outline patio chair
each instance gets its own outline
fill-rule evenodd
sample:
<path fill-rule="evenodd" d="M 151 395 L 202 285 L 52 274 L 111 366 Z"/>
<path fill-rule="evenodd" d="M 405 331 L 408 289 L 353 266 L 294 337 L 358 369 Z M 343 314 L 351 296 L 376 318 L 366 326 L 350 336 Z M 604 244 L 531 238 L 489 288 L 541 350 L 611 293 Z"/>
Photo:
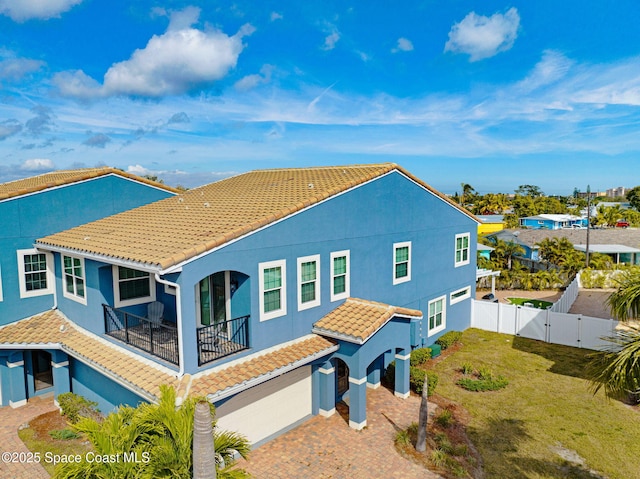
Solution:
<path fill-rule="evenodd" d="M 147 309 L 147 317 L 150 322 L 152 328 L 156 329 L 159 328 L 162 323 L 163 319 L 164 308 L 164 304 L 155 300 L 154 302 L 148 304 Z"/>

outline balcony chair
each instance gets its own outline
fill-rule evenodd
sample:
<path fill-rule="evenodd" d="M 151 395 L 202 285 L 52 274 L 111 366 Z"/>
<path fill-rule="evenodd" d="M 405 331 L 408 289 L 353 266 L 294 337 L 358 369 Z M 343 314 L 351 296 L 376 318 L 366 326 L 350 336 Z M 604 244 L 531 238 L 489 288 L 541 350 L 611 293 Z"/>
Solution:
<path fill-rule="evenodd" d="M 148 304 L 147 309 L 147 318 L 150 322 L 151 328 L 157 329 L 161 326 L 163 319 L 164 308 L 164 304 L 157 301 L 155 301 Z"/>

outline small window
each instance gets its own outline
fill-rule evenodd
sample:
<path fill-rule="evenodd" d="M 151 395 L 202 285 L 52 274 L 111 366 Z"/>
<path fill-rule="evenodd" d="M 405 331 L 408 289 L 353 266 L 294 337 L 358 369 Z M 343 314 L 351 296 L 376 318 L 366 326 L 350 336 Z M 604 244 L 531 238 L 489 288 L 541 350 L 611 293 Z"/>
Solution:
<path fill-rule="evenodd" d="M 470 287 L 467 287 L 460 289 L 451 293 L 450 296 L 450 304 L 454 304 L 458 302 L 462 301 L 470 297 L 470 292 L 471 288 Z"/>
<path fill-rule="evenodd" d="M 446 328 L 446 297 L 443 296 L 428 303 L 428 336 L 432 335 Z"/>
<path fill-rule="evenodd" d="M 350 293 L 350 253 L 349 249 L 344 251 L 332 252 L 330 256 L 331 266 L 331 301 L 335 301 L 349 297 Z"/>
<path fill-rule="evenodd" d="M 298 289 L 298 310 L 303 310 L 320 305 L 320 255 L 314 255 L 312 256 L 302 257 L 297 259 Z"/>
<path fill-rule="evenodd" d="M 53 262 L 53 256 L 49 253 L 43 253 L 33 249 L 27 250 L 17 250 L 18 259 L 19 279 L 20 297 L 24 298 L 52 294 L 54 293 L 54 278 L 52 266 Z"/>
<path fill-rule="evenodd" d="M 456 235 L 455 240 L 455 265 L 456 267 L 464 265 L 469 264 L 470 260 L 469 251 L 469 244 L 470 234 L 468 233 Z"/>
<path fill-rule="evenodd" d="M 125 267 L 117 266 L 113 266 L 115 307 L 122 307 L 151 302 L 156 300 L 155 281 L 150 273 Z"/>
<path fill-rule="evenodd" d="M 84 263 L 84 259 L 80 258 L 63 255 L 62 257 L 63 265 L 63 295 L 68 298 L 82 303 L 86 305 Z"/>
<path fill-rule="evenodd" d="M 263 321 L 286 315 L 286 260 L 279 260 L 259 264 L 259 287 L 260 293 L 259 297 L 260 307 L 260 320 Z"/>
<path fill-rule="evenodd" d="M 411 280 L 411 242 L 403 242 L 401 243 L 395 243 L 393 251 L 394 268 L 393 275 L 393 285 L 409 281 Z"/>

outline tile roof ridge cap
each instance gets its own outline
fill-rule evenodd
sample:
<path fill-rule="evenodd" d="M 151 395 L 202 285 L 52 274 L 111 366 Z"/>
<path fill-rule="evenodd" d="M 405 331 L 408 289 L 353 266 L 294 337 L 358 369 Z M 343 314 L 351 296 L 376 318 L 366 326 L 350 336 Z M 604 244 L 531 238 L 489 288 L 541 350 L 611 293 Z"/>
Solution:
<path fill-rule="evenodd" d="M 379 162 L 374 163 L 361 163 L 342 165 L 333 165 L 311 166 L 289 167 L 277 168 L 257 169 L 248 171 L 247 173 L 267 172 L 282 171 L 298 171 L 311 170 L 334 169 L 348 168 L 357 169 L 381 167 L 385 166 L 398 167 L 397 163 L 389 162 Z"/>

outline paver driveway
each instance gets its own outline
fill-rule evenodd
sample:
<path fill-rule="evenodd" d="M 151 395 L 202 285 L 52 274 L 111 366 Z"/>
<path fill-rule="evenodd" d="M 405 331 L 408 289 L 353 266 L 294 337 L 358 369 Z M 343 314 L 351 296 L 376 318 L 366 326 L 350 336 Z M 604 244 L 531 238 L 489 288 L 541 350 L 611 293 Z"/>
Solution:
<path fill-rule="evenodd" d="M 328 418 L 317 416 L 291 431 L 252 451 L 249 460 L 240 464 L 257 479 L 289 478 L 330 479 L 388 478 L 409 479 L 417 478 L 432 479 L 441 477 L 402 457 L 396 451 L 393 443 L 396 432 L 417 420 L 420 399 L 414 396 L 404 400 L 396 397 L 387 388 L 367 389 L 367 427 L 361 431 L 352 430 L 343 417 L 337 413 Z"/>

